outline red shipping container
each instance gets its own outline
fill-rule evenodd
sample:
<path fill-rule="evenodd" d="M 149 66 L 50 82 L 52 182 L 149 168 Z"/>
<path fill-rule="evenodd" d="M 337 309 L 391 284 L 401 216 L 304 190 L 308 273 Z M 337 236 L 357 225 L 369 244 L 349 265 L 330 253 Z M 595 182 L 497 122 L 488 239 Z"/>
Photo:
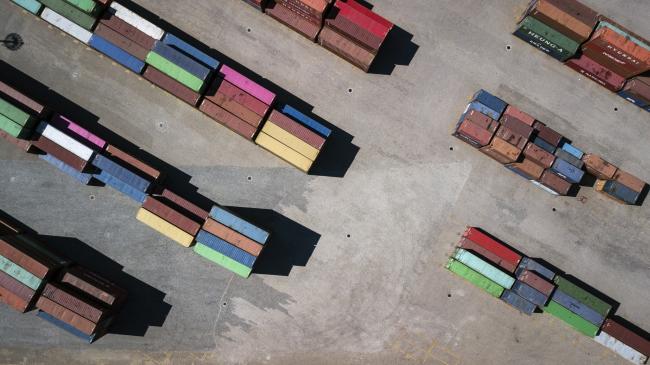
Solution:
<path fill-rule="evenodd" d="M 88 165 L 88 161 L 86 161 L 52 141 L 41 135 L 38 135 L 32 143 L 35 147 L 51 155 L 77 170 L 83 172 Z"/>
<path fill-rule="evenodd" d="M 613 71 L 599 64 L 585 55 L 582 55 L 580 58 L 568 60 L 565 64 L 571 68 L 579 72 L 613 92 L 617 92 L 623 88 L 626 80 L 623 76 L 617 74 Z"/>
<path fill-rule="evenodd" d="M 211 98 L 216 95 L 217 91 L 225 95 L 230 99 L 244 106 L 263 118 L 271 107 L 250 94 L 229 82 L 229 81 L 217 78 L 204 97 L 214 102 Z"/>
<path fill-rule="evenodd" d="M 501 126 L 496 134 L 496 136 L 521 150 L 523 150 L 526 145 L 528 141 L 525 137 L 515 132 L 509 128 L 504 125 Z"/>
<path fill-rule="evenodd" d="M 35 291 L 4 272 L 0 270 L 0 287 L 4 288 L 22 300 L 30 303 L 35 294 Z"/>
<path fill-rule="evenodd" d="M 491 141 L 495 133 L 483 128 L 478 125 L 473 123 L 466 119 L 459 125 L 454 135 L 458 138 L 470 144 L 476 148 L 480 148 L 489 144 Z"/>
<path fill-rule="evenodd" d="M 1 81 L 0 82 L 0 92 L 12 98 L 26 107 L 38 115 L 44 115 L 46 111 L 46 107 L 42 104 L 29 97 L 11 86 Z"/>
<path fill-rule="evenodd" d="M 460 242 L 460 247 L 464 249 L 470 250 L 476 253 L 493 263 L 499 266 L 509 272 L 514 272 L 517 266 L 509 261 L 504 260 L 496 254 L 490 251 L 484 247 L 466 238 L 462 238 Z"/>
<path fill-rule="evenodd" d="M 258 127 L 262 120 L 262 117 L 240 104 L 229 98 L 225 95 L 219 92 L 217 92 L 210 100 L 216 104 L 254 127 Z"/>
<path fill-rule="evenodd" d="M 58 267 L 57 264 L 30 249 L 18 239 L 14 236 L 8 236 L 0 238 L 0 254 L 11 261 L 25 269 L 40 279 L 47 277 L 50 272 Z"/>
<path fill-rule="evenodd" d="M 89 336 L 96 332 L 98 325 L 66 308 L 43 296 L 42 296 L 37 300 L 36 307 L 58 319 L 68 324 Z"/>
<path fill-rule="evenodd" d="M 4 303 L 8 305 L 18 311 L 24 313 L 27 309 L 29 305 L 29 302 L 22 299 L 8 290 L 3 287 L 0 287 L 0 302 Z"/>
<path fill-rule="evenodd" d="M 565 180 L 556 174 L 549 170 L 546 170 L 543 174 L 539 181 L 541 183 L 548 188 L 554 191 L 560 195 L 565 196 L 568 194 L 573 186 L 573 184 Z"/>
<path fill-rule="evenodd" d="M 303 141 L 318 150 L 321 150 L 326 140 L 321 136 L 293 120 L 287 116 L 276 110 L 273 110 L 268 119 L 269 121 Z"/>
<path fill-rule="evenodd" d="M 124 301 L 127 295 L 126 291 L 118 286 L 97 274 L 87 269 L 80 266 L 74 266 L 67 269 L 60 282 L 67 283 L 76 288 L 107 304 L 112 308 L 119 307 Z"/>
<path fill-rule="evenodd" d="M 522 121 L 510 115 L 504 115 L 501 119 L 501 124 L 516 133 L 522 136 L 527 140 L 529 140 L 534 130 L 532 127 L 526 124 Z"/>
<path fill-rule="evenodd" d="M 468 120 L 475 124 L 479 125 L 481 128 L 486 129 L 491 132 L 495 132 L 499 128 L 499 124 L 494 120 L 488 116 L 479 112 L 475 110 L 470 110 L 464 115 L 464 119 Z"/>
<path fill-rule="evenodd" d="M 547 169 L 552 166 L 556 158 L 556 156 L 552 154 L 531 142 L 529 142 L 524 149 L 523 153 L 526 158 L 529 159 L 543 167 Z"/>
<path fill-rule="evenodd" d="M 331 28 L 336 30 L 340 33 L 347 36 L 358 44 L 375 53 L 379 50 L 384 39 L 378 37 L 347 18 L 343 16 L 336 16 L 331 19 L 326 19 L 326 24 Z"/>
<path fill-rule="evenodd" d="M 650 357 L 650 340 L 641 336 L 635 332 L 627 328 L 622 324 L 609 317 L 605 321 L 602 327 L 602 331 L 613 337 L 632 348 L 645 355 Z"/>
<path fill-rule="evenodd" d="M 363 70 L 368 72 L 375 58 L 375 54 L 360 46 L 327 26 L 325 26 L 321 31 L 318 37 L 319 44 L 349 62 Z"/>
<path fill-rule="evenodd" d="M 96 303 L 82 297 L 60 284 L 52 283 L 48 283 L 43 290 L 42 296 L 43 296 L 66 308 L 83 317 L 95 323 L 97 323 L 107 315 L 109 311 Z"/>
<path fill-rule="evenodd" d="M 269 0 L 269 4 L 265 10 L 266 14 L 270 16 L 291 29 L 304 36 L 314 42 L 320 30 L 320 26 L 293 12 L 289 9 L 273 0 Z"/>
<path fill-rule="evenodd" d="M 112 145 L 108 145 L 106 152 L 111 156 L 119 160 L 141 172 L 154 180 L 158 179 L 161 175 L 160 171 L 138 159 L 132 156 Z"/>
<path fill-rule="evenodd" d="M 144 61 L 151 49 L 145 48 L 112 29 L 107 25 L 99 23 L 95 29 L 93 33 L 102 37 L 116 46 L 120 48 L 134 57 L 140 60 Z"/>
<path fill-rule="evenodd" d="M 517 119 L 527 125 L 531 127 L 532 127 L 535 121 L 535 118 L 515 107 L 511 105 L 509 105 L 506 109 L 503 115 L 504 116 L 510 116 Z"/>
<path fill-rule="evenodd" d="M 613 179 L 628 187 L 636 192 L 642 192 L 645 187 L 646 183 L 640 179 L 631 174 L 619 169 L 615 174 Z"/>
<path fill-rule="evenodd" d="M 16 146 L 17 147 L 26 152 L 29 152 L 32 148 L 32 144 L 30 141 L 16 138 L 10 135 L 4 131 L 0 129 L 0 138 L 1 138 Z"/>
<path fill-rule="evenodd" d="M 147 196 L 142 206 L 146 210 L 152 213 L 175 226 L 187 233 L 195 237 L 200 228 L 200 224 L 185 216 L 181 213 L 166 205 L 164 203 L 152 196 Z"/>
<path fill-rule="evenodd" d="M 118 33 L 131 40 L 148 50 L 152 50 L 156 40 L 143 32 L 114 15 L 109 11 L 104 12 L 103 18 L 99 21 Z"/>
<path fill-rule="evenodd" d="M 199 109 L 205 114 L 234 132 L 249 140 L 252 140 L 257 130 L 257 129 L 239 118 L 233 115 L 224 109 L 206 99 L 201 102 Z"/>
<path fill-rule="evenodd" d="M 547 296 L 551 295 L 555 288 L 555 285 L 542 277 L 526 269 L 525 269 L 518 275 L 517 279 L 525 283 L 539 291 Z"/>
<path fill-rule="evenodd" d="M 209 215 L 209 211 L 205 210 L 201 208 L 197 205 L 183 198 L 170 190 L 165 188 L 162 192 L 161 196 L 165 198 L 179 207 L 194 215 L 201 220 L 206 220 Z"/>
<path fill-rule="evenodd" d="M 590 39 L 582 47 L 582 53 L 606 67 L 626 78 L 640 74 L 650 69 L 650 51 L 645 49 L 629 39 L 621 35 L 609 28 L 603 27 L 595 32 Z"/>
<path fill-rule="evenodd" d="M 618 170 L 618 168 L 603 159 L 599 156 L 594 154 L 583 154 L 582 160 L 585 164 L 586 171 L 595 176 L 599 179 L 605 180 L 609 180 L 613 179 L 615 174 Z"/>
<path fill-rule="evenodd" d="M 212 234 L 247 252 L 256 257 L 261 253 L 263 246 L 251 239 L 231 229 L 212 219 L 208 218 L 204 224 L 203 229 Z"/>
<path fill-rule="evenodd" d="M 534 129 L 538 130 L 538 137 L 547 142 L 555 147 L 558 147 L 562 141 L 564 137 L 553 129 L 540 122 L 536 121 L 534 125 Z"/>
<path fill-rule="evenodd" d="M 468 227 L 462 236 L 483 247 L 487 250 L 493 253 L 509 264 L 516 268 L 520 261 L 522 256 L 491 237 L 484 233 L 476 227 Z M 514 270 L 507 269 L 510 272 L 514 272 Z M 507 267 L 502 266 L 505 270 Z"/>
<path fill-rule="evenodd" d="M 159 71 L 153 67 L 147 66 L 143 74 L 143 77 L 154 84 L 183 101 L 195 107 L 200 99 L 200 94 L 196 92 L 174 79 Z"/>
<path fill-rule="evenodd" d="M 538 180 L 542 175 L 544 171 L 544 167 L 541 166 L 529 159 L 525 158 L 521 163 L 515 163 L 507 165 L 508 168 L 513 169 L 525 175 L 530 180 Z"/>
<path fill-rule="evenodd" d="M 372 33 L 381 39 L 385 39 L 387 35 L 393 27 L 392 23 L 353 0 L 338 0 L 333 5 L 340 10 L 339 15 L 347 18 L 351 21 L 357 24 L 368 31 Z"/>

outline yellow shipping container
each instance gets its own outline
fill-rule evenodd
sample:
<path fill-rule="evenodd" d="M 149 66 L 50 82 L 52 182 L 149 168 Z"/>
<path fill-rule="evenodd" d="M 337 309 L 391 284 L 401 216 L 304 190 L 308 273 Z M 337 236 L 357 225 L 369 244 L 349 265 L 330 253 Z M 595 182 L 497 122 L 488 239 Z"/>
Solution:
<path fill-rule="evenodd" d="M 262 131 L 292 149 L 306 157 L 312 161 L 315 161 L 320 151 L 280 127 L 269 121 L 267 121 Z"/>
<path fill-rule="evenodd" d="M 143 208 L 140 208 L 137 213 L 136 218 L 138 220 L 176 242 L 185 247 L 191 247 L 195 237 L 181 230 L 170 223 Z"/>
<path fill-rule="evenodd" d="M 261 131 L 255 141 L 256 143 L 301 170 L 307 173 L 311 167 L 313 162 L 304 156 L 288 147 L 272 137 Z"/>

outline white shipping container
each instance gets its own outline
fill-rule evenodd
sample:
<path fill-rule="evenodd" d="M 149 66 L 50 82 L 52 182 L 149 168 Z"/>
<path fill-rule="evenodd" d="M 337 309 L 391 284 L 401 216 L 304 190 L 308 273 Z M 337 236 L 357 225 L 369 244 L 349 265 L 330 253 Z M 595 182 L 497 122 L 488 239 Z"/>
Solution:
<path fill-rule="evenodd" d="M 92 33 L 74 23 L 50 9 L 45 7 L 41 14 L 41 18 L 47 22 L 53 25 L 59 29 L 72 36 L 87 45 L 92 35 Z"/>
<path fill-rule="evenodd" d="M 93 155 L 94 151 L 51 125 L 45 122 L 41 122 L 38 127 L 37 131 L 43 136 L 49 139 L 84 160 L 89 161 Z"/>
<path fill-rule="evenodd" d="M 157 40 L 161 40 L 164 34 L 163 30 L 118 3 L 112 2 L 109 9 L 113 14 L 127 23 L 135 27 L 146 34 L 153 38 Z"/>
<path fill-rule="evenodd" d="M 601 331 L 599 335 L 595 337 L 595 341 L 601 344 L 632 363 L 640 365 L 645 364 L 648 358 L 634 349 L 619 341 L 615 338 L 611 336 L 606 333 Z"/>

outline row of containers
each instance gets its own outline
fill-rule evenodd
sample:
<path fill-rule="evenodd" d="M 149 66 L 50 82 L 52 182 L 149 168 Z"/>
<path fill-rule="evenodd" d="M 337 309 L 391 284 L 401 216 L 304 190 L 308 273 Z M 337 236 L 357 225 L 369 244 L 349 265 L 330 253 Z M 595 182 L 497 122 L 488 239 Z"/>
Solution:
<path fill-rule="evenodd" d="M 650 42 L 621 25 L 579 2 L 574 0 L 533 0 L 520 21 L 514 35 L 543 51 L 573 69 L 643 109 L 650 112 L 650 74 Z"/>
<path fill-rule="evenodd" d="M 579 332 L 595 340 L 635 364 L 645 364 L 650 354 L 650 341 L 645 335 L 636 333 L 635 329 L 628 328 L 627 322 L 614 317 L 613 306 L 598 295 L 594 295 L 591 290 L 545 263 L 523 255 L 515 251 L 511 247 L 476 227 L 468 227 L 462 236 L 458 246 L 448 261 L 446 268 L 469 281 L 476 286 L 527 315 L 542 312 L 550 314 L 560 319 Z"/>
<path fill-rule="evenodd" d="M 368 72 L 393 26 L 393 24 L 355 0 L 242 0 L 310 40 L 319 44 L 330 51 L 364 71 Z"/>
<path fill-rule="evenodd" d="M 171 33 L 165 31 L 117 2 L 84 0 L 71 1 L 57 0 L 11 0 L 83 43 L 89 46 L 181 100 L 200 110 L 206 115 L 241 136 L 253 142 L 306 173 L 310 171 L 332 131 L 322 124 L 289 105 L 275 105 L 277 95 Z"/>
<path fill-rule="evenodd" d="M 59 255 L 48 247 L 46 240 L 37 235 L 24 232 L 23 226 L 6 217 L 0 216 L 0 301 L 21 313 L 36 309 L 37 316 L 58 327 L 90 343 L 107 332 L 126 300 L 127 292 L 102 276 Z"/>
<path fill-rule="evenodd" d="M 479 90 L 473 97 L 454 128 L 453 135 L 472 146 L 550 194 L 563 196 L 574 195 L 588 173 L 596 178 L 595 190 L 621 203 L 632 205 L 641 204 L 647 192 L 648 185 L 644 181 L 608 162 L 599 155 L 585 152 L 566 137 L 518 108 L 483 90 Z"/>
<path fill-rule="evenodd" d="M 16 88 L 0 81 L 0 137 L 28 152 L 38 153 L 40 158 L 67 174 L 82 184 L 105 185 L 113 188 L 142 205 L 135 218 L 185 247 L 193 247 L 196 253 L 243 277 L 249 276 L 269 237 L 269 233 L 215 204 L 209 212 L 165 187 L 164 174 L 157 168 L 120 149 L 68 118 L 53 111 Z"/>

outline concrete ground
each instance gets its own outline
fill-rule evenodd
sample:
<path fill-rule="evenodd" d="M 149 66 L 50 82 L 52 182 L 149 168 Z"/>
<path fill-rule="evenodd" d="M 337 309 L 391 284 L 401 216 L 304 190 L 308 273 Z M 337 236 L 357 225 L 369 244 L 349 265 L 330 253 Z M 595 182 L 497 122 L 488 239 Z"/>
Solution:
<path fill-rule="evenodd" d="M 432 364 L 625 364 L 617 356 L 548 315 L 524 316 L 444 269 L 444 265 L 466 224 L 480 226 L 530 256 L 542 258 L 619 302 L 618 314 L 642 328 L 650 329 L 649 203 L 641 207 L 621 206 L 584 187 L 577 198 L 554 198 L 449 135 L 470 94 L 482 87 L 521 107 L 574 140 L 578 146 L 602 155 L 649 182 L 650 176 L 649 115 L 510 35 L 526 1 L 512 0 L 376 0 L 375 10 L 400 26 L 403 44 L 388 47 L 400 65 L 367 75 L 237 0 L 140 0 L 138 4 L 314 107 L 314 113 L 354 137 L 327 152 L 328 172 L 307 176 L 123 69 L 4 0 L 0 5 L 0 36 L 17 31 L 26 45 L 14 53 L 0 47 L 0 59 L 8 64 L 61 94 L 60 107 L 81 120 L 95 121 L 180 171 L 203 195 L 225 205 L 255 208 L 242 210 L 276 231 L 277 248 L 262 270 L 246 281 L 198 257 L 135 220 L 137 205 L 109 188 L 82 187 L 35 157 L 0 142 L 0 208 L 45 235 L 80 262 L 93 261 L 129 289 L 133 304 L 111 333 L 90 346 L 46 324 L 32 314 L 21 315 L 5 307 L 0 308 L 0 364 Z M 587 4 L 648 37 L 650 4 L 643 0 L 585 0 Z M 354 159 L 349 170 L 343 160 Z"/>

